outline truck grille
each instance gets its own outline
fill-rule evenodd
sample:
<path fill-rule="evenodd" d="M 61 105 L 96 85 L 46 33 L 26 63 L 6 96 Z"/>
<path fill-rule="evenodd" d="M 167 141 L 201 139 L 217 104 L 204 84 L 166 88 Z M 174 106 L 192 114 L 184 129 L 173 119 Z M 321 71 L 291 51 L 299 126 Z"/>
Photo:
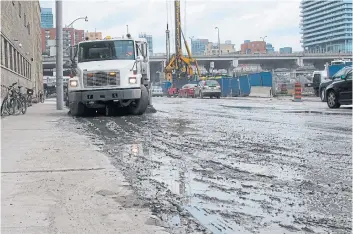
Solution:
<path fill-rule="evenodd" d="M 83 74 L 83 81 L 84 87 L 96 87 L 115 86 L 119 86 L 120 84 L 120 72 L 118 71 L 99 71 L 97 72 L 87 72 Z M 110 74 L 115 72 L 115 75 Z"/>

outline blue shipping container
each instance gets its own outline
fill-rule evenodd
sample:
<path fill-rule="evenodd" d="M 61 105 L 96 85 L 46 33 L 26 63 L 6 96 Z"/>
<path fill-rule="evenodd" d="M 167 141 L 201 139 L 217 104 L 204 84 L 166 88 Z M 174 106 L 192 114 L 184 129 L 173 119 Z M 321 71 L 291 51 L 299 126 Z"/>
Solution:
<path fill-rule="evenodd" d="M 240 94 L 238 95 L 243 96 L 248 96 L 250 93 L 251 86 L 250 84 L 250 80 L 248 76 L 246 75 L 242 76 L 239 77 Z"/>
<path fill-rule="evenodd" d="M 236 96 L 240 96 L 239 83 L 239 79 L 231 79 L 231 96 L 235 97 Z"/>
<path fill-rule="evenodd" d="M 229 96 L 231 92 L 231 80 L 233 79 L 229 78 L 221 78 L 219 81 L 221 88 L 221 92 L 223 97 Z"/>
<path fill-rule="evenodd" d="M 261 72 L 260 74 L 262 82 L 262 86 L 268 87 L 272 87 L 272 73 L 270 72 Z"/>
<path fill-rule="evenodd" d="M 254 74 L 250 74 L 248 75 L 249 79 L 249 82 L 251 86 L 262 86 L 262 81 L 260 73 L 252 73 Z"/>

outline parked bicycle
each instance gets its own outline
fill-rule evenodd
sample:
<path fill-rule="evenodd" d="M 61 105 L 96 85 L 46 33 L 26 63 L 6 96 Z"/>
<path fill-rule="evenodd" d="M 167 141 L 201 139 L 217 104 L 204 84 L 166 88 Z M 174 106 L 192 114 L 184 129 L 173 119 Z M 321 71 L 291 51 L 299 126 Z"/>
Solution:
<path fill-rule="evenodd" d="M 14 98 L 14 94 L 13 96 L 14 90 L 14 86 L 18 83 L 16 82 L 14 83 L 8 87 L 4 85 L 1 85 L 1 87 L 3 87 L 7 89 L 7 92 L 2 102 L 1 107 L 1 116 L 6 115 L 4 114 L 13 115 L 15 112 L 15 104 L 16 100 Z"/>
<path fill-rule="evenodd" d="M 18 86 L 18 91 L 15 91 L 14 94 L 16 97 L 17 102 L 16 107 L 18 109 L 14 109 L 16 110 L 16 114 L 21 114 L 19 113 L 25 114 L 27 110 L 27 96 L 21 92 L 21 88 L 24 86 Z"/>
<path fill-rule="evenodd" d="M 22 94 L 21 91 L 22 86 L 18 86 L 19 91 L 18 92 L 15 88 L 16 83 L 18 82 L 11 84 L 11 86 L 7 87 L 3 85 L 1 86 L 5 88 L 6 88 L 8 92 L 7 93 L 2 103 L 1 108 L 1 116 L 8 114 L 8 115 L 21 114 L 19 113 L 25 114 L 27 109 L 27 104 L 26 99 L 27 99 L 26 95 Z"/>
<path fill-rule="evenodd" d="M 27 105 L 28 107 L 32 106 L 33 94 L 34 93 L 33 90 L 35 89 L 32 89 L 26 88 L 27 92 Z"/>

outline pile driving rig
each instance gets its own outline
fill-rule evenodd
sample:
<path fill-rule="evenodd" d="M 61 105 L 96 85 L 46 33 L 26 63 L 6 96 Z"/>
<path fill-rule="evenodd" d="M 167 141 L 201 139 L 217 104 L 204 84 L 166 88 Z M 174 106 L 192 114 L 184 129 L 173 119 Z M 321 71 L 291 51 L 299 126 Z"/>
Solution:
<path fill-rule="evenodd" d="M 191 80 L 195 80 L 195 73 L 191 65 L 195 65 L 197 72 L 198 77 L 201 76 L 199 68 L 196 60 L 192 56 L 187 42 L 181 28 L 180 5 L 180 0 L 174 0 L 175 26 L 175 54 L 170 58 L 170 41 L 168 25 L 167 23 L 166 38 L 167 61 L 167 65 L 164 70 L 166 79 L 173 84 L 175 80 L 184 80 L 186 81 Z M 182 42 L 181 38 L 183 38 L 184 44 L 187 51 L 188 57 L 185 57 L 182 52 Z"/>

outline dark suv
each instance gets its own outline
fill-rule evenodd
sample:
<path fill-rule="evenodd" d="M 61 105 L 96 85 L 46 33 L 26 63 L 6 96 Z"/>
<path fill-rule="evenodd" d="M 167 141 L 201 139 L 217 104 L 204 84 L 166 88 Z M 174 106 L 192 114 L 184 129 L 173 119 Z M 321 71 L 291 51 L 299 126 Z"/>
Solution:
<path fill-rule="evenodd" d="M 341 69 L 337 72 L 328 80 L 326 80 L 320 84 L 319 89 L 319 94 L 322 102 L 326 102 L 327 101 L 326 97 L 326 89 L 329 85 L 338 80 L 341 80 L 341 77 L 347 75 L 347 73 L 351 71 L 352 70 L 352 66 L 348 66 Z"/>
<path fill-rule="evenodd" d="M 325 94 L 327 101 L 328 106 L 331 108 L 338 108 L 342 105 L 351 105 L 352 103 L 352 67 L 346 67 L 350 70 L 345 70 L 345 72 L 340 73 L 341 70 L 335 74 L 336 79 L 337 78 L 336 74 L 340 75 L 340 80 L 336 80 L 332 83 L 326 87 L 326 91 Z"/>

